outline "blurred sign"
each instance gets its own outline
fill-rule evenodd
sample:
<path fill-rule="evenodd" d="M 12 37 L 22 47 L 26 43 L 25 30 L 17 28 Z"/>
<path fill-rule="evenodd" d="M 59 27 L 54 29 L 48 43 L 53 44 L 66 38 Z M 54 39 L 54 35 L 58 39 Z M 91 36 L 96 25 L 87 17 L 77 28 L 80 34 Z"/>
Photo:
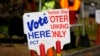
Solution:
<path fill-rule="evenodd" d="M 43 12 L 37 12 L 25 13 L 23 16 L 24 29 L 24 33 L 27 35 L 28 45 L 29 49 L 31 50 L 35 50 L 39 53 L 38 54 L 41 54 L 38 52 L 40 52 L 39 46 L 40 44 L 44 44 L 45 46 L 45 51 L 47 51 L 47 49 L 51 47 L 55 47 L 56 41 L 58 41 L 58 39 L 61 43 L 61 48 L 63 48 L 63 45 L 69 43 L 70 43 L 70 32 L 69 17 L 69 10 L 67 9 L 56 9 L 52 10 L 48 10 Z"/>
<path fill-rule="evenodd" d="M 99 25 L 100 23 L 100 10 L 96 10 L 96 21 Z"/>

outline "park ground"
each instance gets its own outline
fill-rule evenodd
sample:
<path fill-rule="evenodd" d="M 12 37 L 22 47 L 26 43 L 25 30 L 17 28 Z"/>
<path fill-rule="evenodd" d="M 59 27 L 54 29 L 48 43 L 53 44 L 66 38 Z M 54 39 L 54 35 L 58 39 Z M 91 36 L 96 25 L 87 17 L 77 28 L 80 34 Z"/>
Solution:
<path fill-rule="evenodd" d="M 6 44 L 2 44 L 0 47 L 0 56 L 30 56 L 30 51 L 28 49 L 27 45 L 19 44 L 11 44 L 13 45 Z"/>

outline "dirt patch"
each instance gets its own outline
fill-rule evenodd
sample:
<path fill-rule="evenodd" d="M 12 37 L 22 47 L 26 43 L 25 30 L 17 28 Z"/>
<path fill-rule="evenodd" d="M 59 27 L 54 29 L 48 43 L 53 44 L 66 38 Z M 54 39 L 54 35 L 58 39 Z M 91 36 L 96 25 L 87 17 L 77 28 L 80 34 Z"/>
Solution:
<path fill-rule="evenodd" d="M 30 56 L 30 52 L 27 45 L 19 44 L 7 45 L 9 44 L 4 44 L 0 46 L 0 56 Z"/>

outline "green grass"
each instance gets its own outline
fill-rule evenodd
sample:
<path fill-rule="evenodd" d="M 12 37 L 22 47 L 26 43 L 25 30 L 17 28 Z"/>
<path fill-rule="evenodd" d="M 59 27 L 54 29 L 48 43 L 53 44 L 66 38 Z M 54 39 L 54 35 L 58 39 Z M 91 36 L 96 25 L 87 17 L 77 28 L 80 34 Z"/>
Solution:
<path fill-rule="evenodd" d="M 95 26 L 94 24 L 94 28 L 89 28 L 89 18 L 85 18 L 85 33 L 88 34 L 90 43 L 91 46 L 95 46 L 94 42 L 96 41 L 97 29 L 97 24 L 94 20 Z M 75 33 L 77 37 L 76 43 L 77 42 L 78 42 L 79 37 L 80 33 L 83 34 L 83 28 L 81 26 L 79 31 L 79 27 L 76 27 L 75 29 Z M 82 19 L 80 19 L 79 18 L 78 23 L 82 23 Z"/>

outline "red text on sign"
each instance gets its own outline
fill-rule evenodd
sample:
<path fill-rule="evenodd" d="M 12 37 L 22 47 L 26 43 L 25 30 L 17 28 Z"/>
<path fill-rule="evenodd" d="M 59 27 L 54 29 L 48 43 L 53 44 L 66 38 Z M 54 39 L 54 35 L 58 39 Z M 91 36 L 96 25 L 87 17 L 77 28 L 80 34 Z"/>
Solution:
<path fill-rule="evenodd" d="M 68 27 L 68 24 L 52 24 L 50 25 L 51 29 L 68 29 L 69 25 Z"/>
<path fill-rule="evenodd" d="M 50 22 L 54 23 L 55 22 L 68 22 L 68 16 L 66 15 L 56 15 L 58 16 L 53 15 L 55 16 L 49 16 L 50 20 Z"/>
<path fill-rule="evenodd" d="M 66 33 L 66 30 L 61 30 L 63 31 L 51 31 L 52 33 L 52 37 L 55 38 L 61 37 L 61 38 L 65 37 Z"/>

